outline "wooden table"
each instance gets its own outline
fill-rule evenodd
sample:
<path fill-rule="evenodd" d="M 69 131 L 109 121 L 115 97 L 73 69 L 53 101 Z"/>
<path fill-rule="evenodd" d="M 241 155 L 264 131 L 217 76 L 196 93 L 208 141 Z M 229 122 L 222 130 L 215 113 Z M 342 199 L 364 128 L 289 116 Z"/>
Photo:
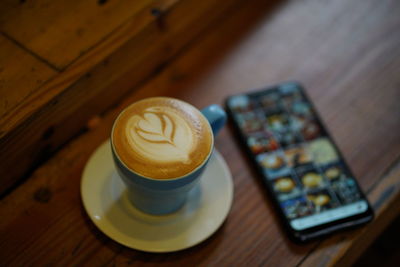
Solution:
<path fill-rule="evenodd" d="M 306 1 L 287 1 L 266 3 L 262 1 L 244 2 L 189 45 L 185 50 L 174 57 L 162 70 L 131 90 L 118 105 L 88 121 L 88 129 L 66 144 L 46 162 L 35 169 L 29 179 L 7 194 L 0 202 L 0 265 L 121 265 L 152 266 L 160 264 L 186 266 L 198 265 L 217 266 L 285 266 L 302 265 L 307 266 L 350 265 L 360 254 L 400 212 L 400 25 L 400 1 L 353 0 L 323 1 L 310 0 Z M 82 171 L 90 155 L 109 135 L 112 123 L 118 113 L 131 102 L 149 96 L 164 95 L 176 97 L 187 101 L 200 108 L 211 103 L 222 103 L 226 96 L 286 80 L 300 80 L 304 85 L 376 211 L 376 219 L 365 227 L 340 233 L 326 239 L 301 246 L 289 242 L 279 225 L 276 214 L 267 199 L 256 174 L 235 139 L 230 126 L 226 127 L 216 139 L 216 148 L 222 153 L 231 169 L 235 188 L 234 203 L 226 222 L 213 236 L 201 244 L 181 252 L 161 254 L 144 253 L 119 245 L 100 232 L 89 219 L 82 205 L 80 195 L 80 182 Z"/>

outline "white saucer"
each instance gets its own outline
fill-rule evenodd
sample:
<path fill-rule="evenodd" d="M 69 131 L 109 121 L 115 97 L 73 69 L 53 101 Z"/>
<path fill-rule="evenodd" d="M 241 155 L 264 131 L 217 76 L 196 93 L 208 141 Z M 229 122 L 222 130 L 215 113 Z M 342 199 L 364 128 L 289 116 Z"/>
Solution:
<path fill-rule="evenodd" d="M 81 194 L 84 207 L 94 224 L 105 234 L 115 241 L 128 247 L 147 252 L 170 252 L 185 249 L 200 243 L 213 234 L 221 225 L 229 213 L 233 197 L 233 186 L 231 174 L 222 156 L 215 150 L 206 169 L 203 174 L 199 183 L 189 194 L 188 200 L 182 208 L 173 214 L 161 216 L 154 216 L 146 214 L 136 209 L 128 200 L 125 186 L 115 170 L 109 141 L 105 141 L 93 154 L 87 163 L 83 172 L 81 184 Z"/>

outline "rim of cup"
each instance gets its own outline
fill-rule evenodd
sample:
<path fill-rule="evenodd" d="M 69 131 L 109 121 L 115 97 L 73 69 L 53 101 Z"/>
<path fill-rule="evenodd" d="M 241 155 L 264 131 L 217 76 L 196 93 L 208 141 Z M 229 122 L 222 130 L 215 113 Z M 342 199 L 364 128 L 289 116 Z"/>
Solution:
<path fill-rule="evenodd" d="M 194 173 L 203 167 L 206 162 L 208 161 L 211 156 L 214 149 L 214 136 L 211 125 L 206 117 L 202 113 L 199 109 L 187 102 L 176 98 L 161 96 L 157 97 L 152 97 L 144 98 L 138 101 L 133 102 L 122 110 L 118 115 L 114 121 L 111 132 L 111 145 L 113 153 L 117 158 L 120 163 L 128 170 L 133 173 L 142 178 L 157 181 L 164 182 L 182 179 Z M 190 172 L 178 177 L 168 178 L 159 179 L 146 176 L 135 171 L 128 167 L 122 160 L 118 154 L 115 148 L 113 140 L 114 134 L 114 130 L 116 123 L 119 119 L 122 114 L 131 106 L 142 101 L 149 100 L 149 99 L 160 98 L 171 99 L 179 101 L 184 103 L 190 106 L 199 112 L 203 118 L 207 121 L 208 128 L 211 135 L 212 140 L 209 152 L 201 164 L 194 169 Z"/>

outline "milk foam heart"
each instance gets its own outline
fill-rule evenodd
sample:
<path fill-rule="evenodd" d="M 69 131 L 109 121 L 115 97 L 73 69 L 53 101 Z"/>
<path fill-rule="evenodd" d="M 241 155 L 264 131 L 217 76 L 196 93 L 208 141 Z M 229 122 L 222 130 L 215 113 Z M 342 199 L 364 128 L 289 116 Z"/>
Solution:
<path fill-rule="evenodd" d="M 155 98 L 150 98 L 134 103 L 121 113 L 114 124 L 112 137 L 112 141 L 117 155 L 126 166 L 135 172 L 146 177 L 157 179 L 170 179 L 179 177 L 189 173 L 201 165 L 208 157 L 211 152 L 213 140 L 212 131 L 207 120 L 204 117 L 196 108 L 186 103 L 176 99 L 164 97 L 159 97 Z"/>
<path fill-rule="evenodd" d="M 167 163 L 178 162 L 186 164 L 191 164 L 190 154 L 193 150 L 195 146 L 195 141 L 189 123 L 176 113 L 170 107 L 152 107 L 145 110 L 142 116 L 135 115 L 131 117 L 126 125 L 125 132 L 130 146 L 142 157 L 152 161 L 163 162 Z"/>

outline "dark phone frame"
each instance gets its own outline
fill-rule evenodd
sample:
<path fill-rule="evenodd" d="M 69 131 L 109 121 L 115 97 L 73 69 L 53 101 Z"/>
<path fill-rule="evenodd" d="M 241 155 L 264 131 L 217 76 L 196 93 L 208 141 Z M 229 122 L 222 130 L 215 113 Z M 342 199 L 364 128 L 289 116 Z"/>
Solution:
<path fill-rule="evenodd" d="M 285 82 L 276 85 L 265 87 L 267 88 L 253 90 L 247 93 L 234 95 L 227 97 L 225 101 L 225 106 L 230 119 L 235 129 L 236 134 L 239 138 L 240 143 L 244 146 L 245 150 L 262 179 L 261 179 L 267 190 L 269 198 L 271 199 L 287 232 L 292 240 L 298 243 L 304 243 L 311 240 L 325 236 L 340 230 L 349 229 L 368 222 L 372 220 L 374 216 L 373 210 L 367 198 L 359 185 L 357 180 L 338 147 L 335 141 L 327 130 L 317 110 L 307 94 L 303 86 L 297 82 Z M 307 102 L 311 107 L 317 122 L 321 127 L 327 138 L 331 141 L 337 152 L 339 157 L 346 169 L 353 178 L 360 193 L 362 198 L 367 202 L 368 206 L 367 210 L 362 213 L 353 215 L 345 218 L 322 224 L 303 230 L 295 230 L 290 226 L 289 221 L 280 205 L 277 196 L 272 187 L 272 184 L 268 182 L 268 178 L 264 173 L 261 166 L 257 162 L 255 156 L 247 144 L 246 139 L 246 134 L 242 132 L 238 124 L 234 118 L 234 113 L 229 104 L 229 100 L 233 97 L 239 95 L 244 95 L 254 97 L 265 95 L 270 90 L 275 89 L 288 84 L 296 86 L 301 92 Z"/>

